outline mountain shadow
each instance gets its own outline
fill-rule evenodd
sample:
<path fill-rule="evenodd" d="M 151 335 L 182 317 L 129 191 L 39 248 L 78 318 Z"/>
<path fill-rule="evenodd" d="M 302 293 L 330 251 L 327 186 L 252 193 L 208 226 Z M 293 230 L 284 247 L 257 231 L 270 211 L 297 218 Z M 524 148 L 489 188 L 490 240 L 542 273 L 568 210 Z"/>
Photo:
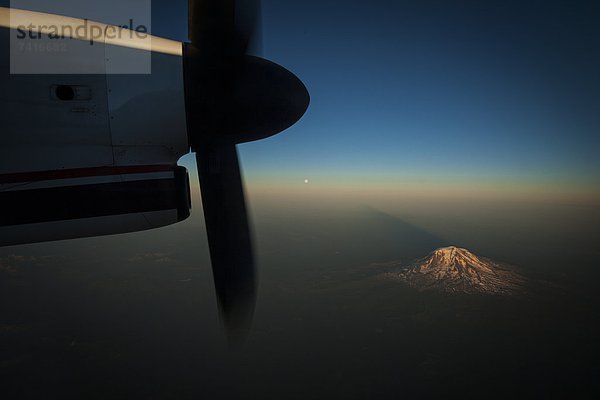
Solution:
<path fill-rule="evenodd" d="M 356 215 L 356 219 L 351 224 L 356 226 L 358 233 L 345 238 L 344 246 L 352 253 L 357 253 L 356 256 L 367 262 L 410 261 L 419 258 L 437 248 L 446 245 L 445 240 L 399 218 L 371 207 L 362 206 Z"/>

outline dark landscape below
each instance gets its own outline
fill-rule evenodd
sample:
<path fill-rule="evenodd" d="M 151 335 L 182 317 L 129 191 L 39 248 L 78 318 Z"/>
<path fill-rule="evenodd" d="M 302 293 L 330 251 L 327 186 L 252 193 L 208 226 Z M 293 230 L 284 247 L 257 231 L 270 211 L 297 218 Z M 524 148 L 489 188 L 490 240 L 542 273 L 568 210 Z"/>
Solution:
<path fill-rule="evenodd" d="M 521 289 L 509 295 L 423 290 L 384 276 L 448 243 L 397 218 L 372 209 L 359 209 L 328 214 L 290 214 L 271 209 L 256 212 L 261 279 L 258 301 L 252 333 L 243 349 L 229 349 L 219 323 L 204 239 L 192 240 L 191 233 L 203 230 L 196 218 L 180 226 L 138 234 L 4 249 L 0 261 L 0 372 L 4 398 L 169 399 L 204 398 L 261 398 L 265 399 L 350 398 L 530 398 L 535 397 L 592 398 L 597 394 L 598 316 L 598 295 L 588 278 L 598 258 L 580 252 L 575 259 L 566 246 L 557 252 L 532 246 L 499 261 L 527 260 L 537 253 L 539 264 L 517 262 L 525 280 Z M 475 254 L 498 256 L 481 241 Z"/>

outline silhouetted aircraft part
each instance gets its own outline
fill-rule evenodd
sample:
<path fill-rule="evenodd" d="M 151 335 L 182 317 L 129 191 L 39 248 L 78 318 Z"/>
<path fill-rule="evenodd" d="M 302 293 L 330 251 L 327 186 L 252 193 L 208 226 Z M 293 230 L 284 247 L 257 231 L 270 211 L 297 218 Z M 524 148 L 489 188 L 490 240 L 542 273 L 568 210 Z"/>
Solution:
<path fill-rule="evenodd" d="M 231 54 L 246 54 L 249 48 L 261 47 L 260 27 L 261 23 L 261 0 L 188 0 L 188 40 L 204 52 L 216 52 L 220 53 L 227 52 Z"/>
<path fill-rule="evenodd" d="M 250 327 L 255 305 L 256 276 L 252 242 L 241 175 L 235 143 L 216 140 L 198 148 L 196 154 L 202 198 L 216 292 L 221 313 L 221 319 L 232 338 L 243 339 Z"/>
<path fill-rule="evenodd" d="M 189 0 L 189 44 L 148 35 L 140 40 L 112 39 L 103 34 L 94 41 L 93 52 L 80 51 L 88 42 L 76 37 L 67 37 L 75 50 L 40 63 L 37 54 L 23 54 L 22 75 L 10 73 L 9 51 L 0 55 L 0 103 L 9 104 L 0 116 L 6 127 L 0 134 L 0 199 L 4 207 L 0 212 L 0 245 L 64 239 L 143 230 L 166 225 L 187 218 L 190 209 L 189 190 L 186 169 L 175 168 L 177 161 L 191 149 L 196 155 L 215 284 L 222 319 L 231 339 L 243 339 L 249 331 L 254 310 L 257 283 L 250 227 L 236 145 L 274 135 L 293 125 L 306 112 L 310 99 L 306 87 L 294 74 L 277 64 L 249 54 L 252 48 L 260 45 L 260 0 Z M 0 42 L 7 43 L 18 33 L 18 21 L 34 20 L 40 46 L 51 40 L 42 27 L 55 23 L 74 27 L 88 22 L 108 32 L 109 25 L 77 18 L 0 7 Z M 118 61 L 149 53 L 152 71 L 148 74 L 113 73 L 119 70 Z M 93 72 L 83 73 L 76 68 L 94 66 Z M 43 73 L 35 69 L 41 65 L 46 68 Z"/>
<path fill-rule="evenodd" d="M 0 246 L 130 232 L 160 227 L 181 221 L 189 217 L 191 205 L 188 175 L 185 168 L 169 166 L 137 166 L 133 167 L 102 168 L 50 171 L 34 173 L 0 175 L 0 184 L 11 188 L 0 191 L 0 201 L 3 211 L 0 215 Z"/>
<path fill-rule="evenodd" d="M 211 62 L 204 59 L 201 52 L 191 44 L 184 44 L 184 77 L 186 88 L 186 104 L 189 141 L 193 151 L 206 140 L 216 136 L 224 138 L 238 144 L 263 139 L 279 133 L 294 125 L 305 113 L 310 103 L 310 98 L 307 88 L 295 75 L 286 69 L 270 61 L 255 56 L 243 55 L 240 61 L 233 66 L 229 65 L 223 59 Z M 207 92 L 212 95 L 206 97 Z"/>
<path fill-rule="evenodd" d="M 287 70 L 271 62 L 246 54 L 256 30 L 260 10 L 258 1 L 223 1 L 189 0 L 189 30 L 190 44 L 184 44 L 183 55 L 188 135 L 190 145 L 196 156 L 216 291 L 223 323 L 231 339 L 238 341 L 244 339 L 250 328 L 255 305 L 256 276 L 252 243 L 236 144 L 264 138 L 283 131 L 295 123 L 306 111 L 309 101 L 308 92 L 300 80 Z"/>

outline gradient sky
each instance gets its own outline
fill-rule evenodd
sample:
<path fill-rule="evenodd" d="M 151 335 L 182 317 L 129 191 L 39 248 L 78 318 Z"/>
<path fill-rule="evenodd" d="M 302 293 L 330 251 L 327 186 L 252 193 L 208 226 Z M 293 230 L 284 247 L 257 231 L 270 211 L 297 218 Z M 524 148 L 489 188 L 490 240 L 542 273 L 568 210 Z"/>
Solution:
<path fill-rule="evenodd" d="M 312 104 L 304 118 L 291 129 L 270 139 L 239 147 L 248 183 L 267 180 L 300 182 L 305 177 L 328 184 L 371 181 L 401 183 L 418 181 L 435 182 L 445 181 L 514 183 L 597 187 L 600 182 L 600 69 L 600 5 L 595 1 L 373 1 L 267 1 L 263 1 L 263 56 L 288 67 L 304 81 L 311 92 Z M 153 33 L 185 40 L 186 7 L 183 1 L 175 8 L 154 2 Z"/>
<path fill-rule="evenodd" d="M 305 82 L 313 99 L 304 119 L 280 135 L 239 147 L 247 184 L 303 185 L 305 177 L 315 186 L 390 186 L 431 185 L 495 186 L 577 191 L 600 201 L 600 77 L 600 3 L 594 0 L 564 1 L 469 0 L 455 1 L 432 0 L 404 1 L 263 0 L 263 56 L 289 68 Z M 187 41 L 187 1 L 152 0 L 152 34 Z M 188 155 L 181 162 L 194 173 L 194 159 Z"/>

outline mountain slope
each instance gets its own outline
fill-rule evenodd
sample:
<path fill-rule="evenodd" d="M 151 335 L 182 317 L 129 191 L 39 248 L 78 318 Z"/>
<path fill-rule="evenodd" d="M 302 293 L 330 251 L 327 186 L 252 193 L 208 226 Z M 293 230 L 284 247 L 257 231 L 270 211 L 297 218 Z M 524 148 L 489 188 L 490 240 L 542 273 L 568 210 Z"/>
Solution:
<path fill-rule="evenodd" d="M 480 257 L 463 248 L 451 246 L 437 249 L 424 258 L 417 261 L 412 265 L 399 272 L 391 273 L 394 277 L 403 281 L 412 286 L 423 289 L 434 289 L 452 292 L 502 294 L 508 294 L 521 289 L 524 279 L 506 266 L 486 258 Z"/>

